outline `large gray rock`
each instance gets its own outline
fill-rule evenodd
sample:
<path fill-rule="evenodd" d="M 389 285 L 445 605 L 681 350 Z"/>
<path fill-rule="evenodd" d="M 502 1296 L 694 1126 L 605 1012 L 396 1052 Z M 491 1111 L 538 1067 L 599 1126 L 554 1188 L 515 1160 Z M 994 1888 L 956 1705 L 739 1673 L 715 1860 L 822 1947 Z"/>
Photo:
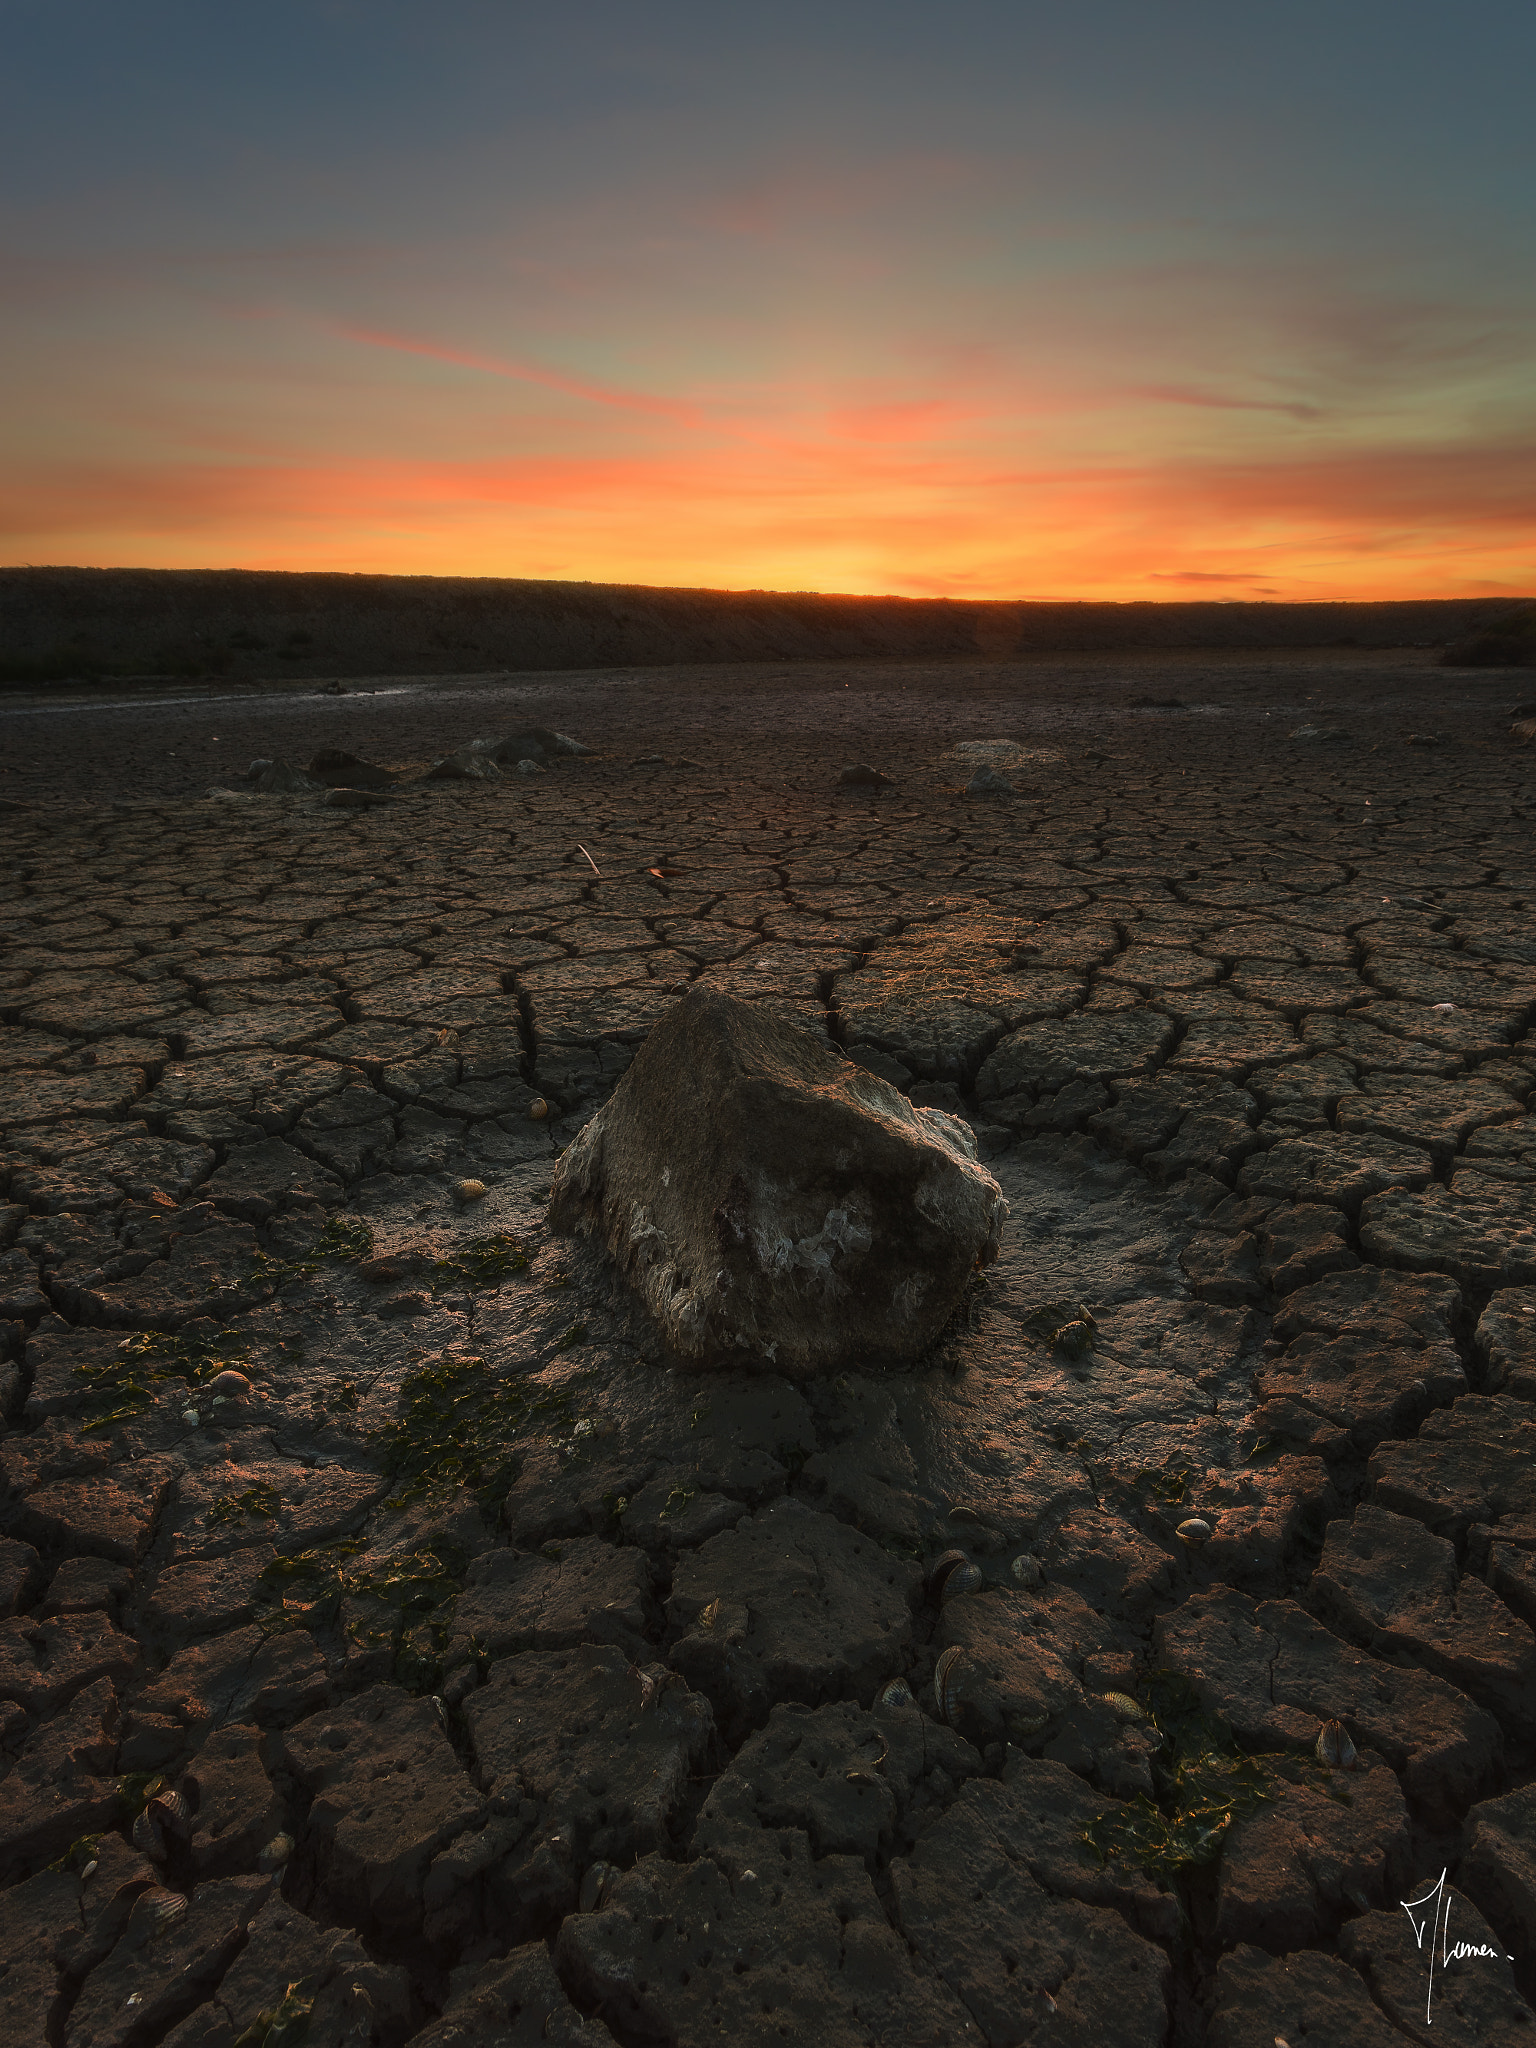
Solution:
<path fill-rule="evenodd" d="M 690 992 L 658 1023 L 611 1098 L 560 1160 L 551 1196 L 550 1225 L 559 1232 L 598 1232 L 675 1349 L 690 1362 L 764 1361 L 793 1376 L 831 1370 L 865 1354 L 911 1360 L 933 1342 L 974 1269 L 995 1259 L 1007 1210 L 996 1180 L 976 1162 L 970 1131 L 943 1112 L 917 1110 L 893 1088 L 780 1016 L 703 990 Z"/>

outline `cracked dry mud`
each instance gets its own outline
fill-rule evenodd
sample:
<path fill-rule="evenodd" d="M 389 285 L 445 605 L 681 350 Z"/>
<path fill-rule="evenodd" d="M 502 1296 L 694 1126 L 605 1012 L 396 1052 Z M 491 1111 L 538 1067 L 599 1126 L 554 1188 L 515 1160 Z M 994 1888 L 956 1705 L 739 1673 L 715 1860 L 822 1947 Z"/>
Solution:
<path fill-rule="evenodd" d="M 1272 660 L 660 671 L 348 695 L 21 706 L 12 717 L 0 1042 L 0 1393 L 0 2035 L 10 2048 L 236 2048 L 559 2041 L 908 2044 L 1536 2041 L 1536 1634 L 1536 877 L 1529 756 L 1508 743 L 1504 679 L 1344 653 Z M 1002 1254 L 921 1368 L 810 1379 L 673 1371 L 595 1253 L 545 1231 L 551 1167 L 681 987 L 699 981 L 788 1011 L 924 1103 L 962 1112 L 1013 1207 Z M 217 760 L 341 747 L 403 766 L 535 718 L 579 735 L 596 754 L 502 783 L 408 785 L 372 809 L 249 794 Z M 1452 1963 L 1422 2031 L 1422 1964 L 1397 1902 L 1450 1867 L 1456 1936 L 1514 1954 Z M 965 741 L 1008 737 L 1014 795 L 965 798 Z M 978 1565 L 981 1587 L 935 1605 L 926 1575 L 948 1548 Z M 945 1721 L 932 1682 L 947 1649 L 965 1676 Z M 1322 1722 L 1339 1722 L 1355 1768 L 1317 1761 Z M 838 785 L 847 762 L 873 763 L 891 786 Z"/>

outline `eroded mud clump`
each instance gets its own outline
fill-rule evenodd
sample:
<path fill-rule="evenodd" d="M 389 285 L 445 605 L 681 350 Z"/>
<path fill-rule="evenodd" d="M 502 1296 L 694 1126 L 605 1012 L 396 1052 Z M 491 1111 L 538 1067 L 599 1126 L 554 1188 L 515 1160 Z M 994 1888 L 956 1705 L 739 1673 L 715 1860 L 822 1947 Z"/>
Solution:
<path fill-rule="evenodd" d="M 676 1351 L 697 1363 L 761 1361 L 794 1376 L 832 1370 L 870 1353 L 911 1360 L 934 1341 L 974 1269 L 995 1259 L 1008 1209 L 995 1178 L 977 1163 L 970 1129 L 944 1112 L 916 1108 L 892 1086 L 846 1060 L 796 1024 L 728 997 L 696 990 L 662 1018 L 609 1101 L 563 1156 L 554 1180 L 549 1221 L 558 1232 L 598 1232 Z"/>

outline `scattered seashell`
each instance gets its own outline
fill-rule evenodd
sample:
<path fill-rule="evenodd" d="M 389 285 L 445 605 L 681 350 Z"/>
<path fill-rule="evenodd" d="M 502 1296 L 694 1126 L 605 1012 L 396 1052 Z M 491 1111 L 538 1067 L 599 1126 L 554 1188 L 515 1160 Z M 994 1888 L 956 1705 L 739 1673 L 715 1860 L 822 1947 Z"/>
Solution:
<path fill-rule="evenodd" d="M 1030 1590 L 1037 1590 L 1044 1583 L 1044 1575 L 1040 1565 L 1033 1555 L 1026 1551 L 1015 1557 L 1010 1568 L 1010 1574 L 1016 1583 Z"/>
<path fill-rule="evenodd" d="M 194 1429 L 200 1425 L 200 1416 L 198 1411 L 192 1407 L 182 1411 L 181 1420 L 184 1426 Z"/>
<path fill-rule="evenodd" d="M 451 1192 L 454 1200 L 461 1206 L 483 1199 L 489 1191 L 486 1184 L 476 1179 L 463 1179 L 454 1183 Z"/>
<path fill-rule="evenodd" d="M 701 1610 L 698 1620 L 699 1628 L 718 1636 L 728 1644 L 737 1645 L 745 1641 L 751 1626 L 750 1609 L 743 1603 L 727 1601 L 717 1598 Z"/>
<path fill-rule="evenodd" d="M 633 1666 L 629 1667 L 628 1675 L 637 1681 L 641 1689 L 641 1708 L 644 1712 L 654 1704 L 662 1692 L 683 1681 L 665 1666 L 658 1663 L 644 1668 Z"/>
<path fill-rule="evenodd" d="M 982 1522 L 983 1518 L 980 1513 L 970 1507 L 963 1504 L 959 1504 L 951 1507 L 948 1511 L 948 1517 L 951 1522 L 957 1521 L 978 1524 Z"/>
<path fill-rule="evenodd" d="M 161 1832 L 146 1807 L 134 1820 L 130 1833 L 131 1845 L 155 1862 L 165 1861 L 166 1851 Z"/>
<path fill-rule="evenodd" d="M 1210 1540 L 1213 1532 L 1210 1524 L 1202 1518 L 1192 1517 L 1180 1523 L 1175 1532 L 1179 1539 L 1190 1547 L 1198 1547 Z"/>
<path fill-rule="evenodd" d="M 927 1588 L 930 1599 L 938 1604 L 958 1594 L 978 1590 L 982 1582 L 981 1570 L 956 1548 L 942 1553 L 928 1574 Z"/>
<path fill-rule="evenodd" d="M 888 1713 L 898 1713 L 917 1706 L 910 1686 L 904 1677 L 898 1677 L 889 1681 L 878 1693 L 875 1702 L 876 1710 Z"/>
<path fill-rule="evenodd" d="M 139 1939 L 151 1941 L 165 1934 L 185 1916 L 188 1910 L 188 1901 L 185 1896 L 159 1888 L 152 1888 L 140 1894 L 134 1902 L 129 1918 L 129 1933 L 136 1933 Z"/>
<path fill-rule="evenodd" d="M 539 1121 L 546 1119 L 550 1113 L 548 1101 L 541 1097 L 537 1097 L 529 1105 L 527 1113 L 530 1120 Z"/>
<path fill-rule="evenodd" d="M 1431 1007 L 1433 1011 L 1443 1013 L 1454 1013 L 1456 1006 L 1451 1002 L 1448 1001 L 1434 1004 Z"/>
<path fill-rule="evenodd" d="M 1336 1719 L 1328 1719 L 1321 1724 L 1315 1748 L 1317 1759 L 1325 1768 L 1348 1770 L 1358 1768 L 1358 1758 L 1354 1744 L 1340 1721 Z"/>
<path fill-rule="evenodd" d="M 875 1785 L 881 1782 L 880 1773 L 889 1756 L 889 1747 L 882 1738 L 877 1738 L 881 1743 L 879 1756 L 861 1758 L 859 1762 L 845 1772 L 845 1781 L 850 1783 Z"/>
<path fill-rule="evenodd" d="M 97 1872 L 99 1865 L 97 1860 L 92 1859 L 83 1866 L 80 1873 L 80 1881 L 82 1885 L 89 1882 Z"/>
<path fill-rule="evenodd" d="M 1082 1358 L 1093 1348 L 1094 1336 L 1094 1326 L 1084 1319 L 1076 1318 L 1062 1325 L 1055 1334 L 1056 1347 L 1065 1352 L 1070 1359 L 1076 1360 Z"/>
<path fill-rule="evenodd" d="M 279 1833 L 266 1844 L 257 1857 L 258 1870 L 266 1875 L 283 1867 L 292 1856 L 294 1845 L 293 1838 L 285 1833 Z"/>
<path fill-rule="evenodd" d="M 941 1654 L 936 1664 L 934 1676 L 934 1698 L 940 1717 L 947 1723 L 952 1723 L 952 1718 L 959 1705 L 959 1690 L 971 1662 L 963 1649 L 953 1645 Z"/>
<path fill-rule="evenodd" d="M 589 1913 L 598 1910 L 609 1881 L 616 1873 L 614 1866 L 604 1861 L 600 1860 L 593 1863 L 584 1874 L 578 1897 L 578 1912 Z"/>
<path fill-rule="evenodd" d="M 210 1390 L 216 1400 L 243 1401 L 248 1399 L 252 1392 L 252 1383 L 247 1375 L 234 1368 L 229 1368 L 220 1372 L 210 1383 Z"/>
<path fill-rule="evenodd" d="M 1104 1703 L 1109 1706 L 1119 1720 L 1129 1723 L 1146 1721 L 1149 1717 L 1144 1709 L 1129 1695 L 1115 1690 L 1100 1695 Z"/>
<path fill-rule="evenodd" d="M 160 1826 L 169 1832 L 186 1835 L 191 1817 L 191 1808 L 188 1801 L 179 1790 L 165 1790 L 149 1800 L 146 1810 Z"/>

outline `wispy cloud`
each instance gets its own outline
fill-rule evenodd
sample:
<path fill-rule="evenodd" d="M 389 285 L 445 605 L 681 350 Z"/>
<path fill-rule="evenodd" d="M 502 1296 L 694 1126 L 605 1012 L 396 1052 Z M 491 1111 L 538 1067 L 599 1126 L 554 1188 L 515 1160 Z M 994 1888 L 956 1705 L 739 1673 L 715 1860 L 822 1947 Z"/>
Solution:
<path fill-rule="evenodd" d="M 540 386 L 594 404 L 669 420 L 694 429 L 708 425 L 706 414 L 695 405 L 581 378 L 542 364 L 472 351 L 429 340 L 338 322 L 332 324 L 332 331 L 344 339 L 368 346 L 426 359 L 488 375 Z"/>
<path fill-rule="evenodd" d="M 1128 395 L 1155 402 L 1215 410 L 1249 411 L 1282 415 L 1298 420 L 1313 421 L 1322 419 L 1327 416 L 1323 408 L 1302 402 L 1240 397 L 1188 386 L 1165 384 L 1128 386 Z"/>
<path fill-rule="evenodd" d="M 1148 571 L 1150 580 L 1191 584 L 1200 583 L 1247 583 L 1252 581 L 1252 576 L 1233 573 L 1194 570 L 1162 571 Z"/>

